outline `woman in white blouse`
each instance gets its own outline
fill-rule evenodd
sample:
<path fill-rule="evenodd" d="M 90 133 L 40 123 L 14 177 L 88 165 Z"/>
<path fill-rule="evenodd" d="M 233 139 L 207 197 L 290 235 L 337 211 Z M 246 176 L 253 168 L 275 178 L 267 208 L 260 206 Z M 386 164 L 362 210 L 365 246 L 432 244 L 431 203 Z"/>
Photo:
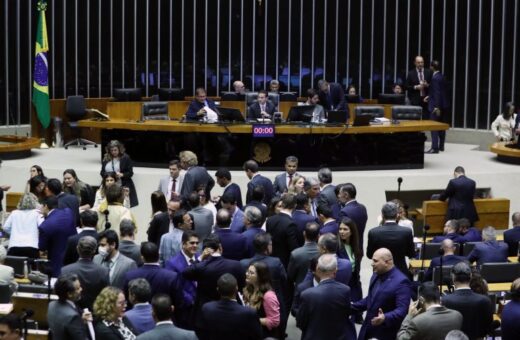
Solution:
<path fill-rule="evenodd" d="M 514 140 L 514 135 L 513 131 L 515 123 L 515 116 L 514 118 L 515 107 L 512 102 L 506 103 L 502 114 L 498 115 L 491 125 L 491 129 L 497 140 L 498 141 L 503 141 L 508 142 Z"/>

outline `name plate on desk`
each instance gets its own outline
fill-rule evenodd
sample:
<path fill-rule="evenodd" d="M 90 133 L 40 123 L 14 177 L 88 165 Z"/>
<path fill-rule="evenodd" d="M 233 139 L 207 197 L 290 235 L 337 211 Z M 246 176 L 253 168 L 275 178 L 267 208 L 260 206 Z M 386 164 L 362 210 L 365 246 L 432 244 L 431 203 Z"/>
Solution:
<path fill-rule="evenodd" d="M 271 138 L 275 136 L 275 125 L 273 124 L 253 124 L 252 127 L 252 134 L 254 138 Z"/>

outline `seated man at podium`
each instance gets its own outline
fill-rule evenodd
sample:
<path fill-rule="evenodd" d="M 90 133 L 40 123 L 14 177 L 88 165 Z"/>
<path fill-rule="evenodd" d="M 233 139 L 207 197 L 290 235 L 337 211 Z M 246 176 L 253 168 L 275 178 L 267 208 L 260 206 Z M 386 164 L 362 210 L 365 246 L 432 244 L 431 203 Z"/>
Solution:
<path fill-rule="evenodd" d="M 218 122 L 218 110 L 213 100 L 207 98 L 206 92 L 204 88 L 198 87 L 195 92 L 195 98 L 190 104 L 186 113 L 186 119 L 189 121 L 201 121 L 209 123 L 214 123 Z"/>
<path fill-rule="evenodd" d="M 264 90 L 260 90 L 257 97 L 257 101 L 248 107 L 248 119 L 260 119 L 264 118 L 267 119 L 271 119 L 273 114 L 275 111 L 275 107 L 273 103 L 268 100 L 268 93 Z"/>

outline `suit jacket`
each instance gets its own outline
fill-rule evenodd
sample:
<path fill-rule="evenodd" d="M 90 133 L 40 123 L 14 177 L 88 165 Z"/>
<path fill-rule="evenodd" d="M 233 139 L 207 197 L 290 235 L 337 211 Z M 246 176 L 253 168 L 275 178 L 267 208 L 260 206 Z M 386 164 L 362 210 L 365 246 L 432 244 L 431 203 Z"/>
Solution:
<path fill-rule="evenodd" d="M 323 204 L 328 206 L 332 208 L 332 207 L 337 201 L 337 197 L 335 193 L 335 185 L 329 184 L 330 185 L 326 185 L 320 192 L 320 194 L 318 197 L 318 205 L 322 205 Z"/>
<path fill-rule="evenodd" d="M 309 214 L 307 214 L 307 212 L 303 210 L 293 210 L 292 214 L 293 220 L 297 227 L 297 231 L 296 235 L 298 240 L 298 245 L 301 246 L 304 244 L 304 238 L 303 233 L 307 224 L 311 222 L 319 223 L 318 219 L 315 217 Z"/>
<path fill-rule="evenodd" d="M 380 248 L 388 248 L 392 253 L 395 265 L 397 268 L 407 275 L 409 275 L 408 266 L 407 268 L 405 257 L 411 258 L 415 256 L 415 245 L 414 245 L 412 232 L 410 229 L 400 226 L 396 223 L 386 223 L 381 226 L 372 228 L 369 232 L 368 236 L 367 257 L 371 258 L 375 251 Z"/>
<path fill-rule="evenodd" d="M 53 209 L 41 225 L 38 227 L 39 231 L 39 249 L 48 251 L 48 259 L 50 260 L 52 268 L 52 277 L 59 277 L 63 265 L 63 261 L 68 237 L 77 234 L 75 226 L 76 226 L 73 213 L 70 209 L 65 208 L 63 209 Z"/>
<path fill-rule="evenodd" d="M 233 232 L 230 228 L 223 229 L 221 228 L 216 228 L 214 233 L 219 236 L 222 246 L 223 251 L 222 256 L 226 258 L 239 261 L 247 257 L 248 250 L 247 238 L 241 234 Z"/>
<path fill-rule="evenodd" d="M 452 294 L 446 295 L 442 297 L 442 304 L 447 308 L 459 311 L 463 317 L 463 321 L 461 330 L 467 335 L 469 339 L 473 339 L 485 336 L 493 319 L 493 307 L 490 299 L 486 296 L 475 293 L 468 288 L 455 290 Z"/>
<path fill-rule="evenodd" d="M 181 251 L 173 257 L 168 260 L 165 264 L 165 268 L 174 272 L 177 274 L 178 284 L 179 288 L 182 289 L 183 301 L 182 305 L 180 307 L 185 309 L 194 305 L 195 301 L 196 293 L 196 285 L 194 281 L 189 280 L 185 279 L 182 274 L 189 265 L 182 251 Z"/>
<path fill-rule="evenodd" d="M 461 239 L 462 243 L 469 242 L 481 242 L 482 240 L 482 238 L 480 230 L 475 227 L 470 227 L 465 234 L 461 236 Z"/>
<path fill-rule="evenodd" d="M 321 227 L 319 232 L 320 234 L 331 233 L 337 235 L 337 234 L 339 230 L 339 226 L 337 222 L 333 220 L 328 222 Z"/>
<path fill-rule="evenodd" d="M 242 210 L 241 210 L 237 207 L 234 212 L 232 218 L 231 222 L 230 227 L 231 230 L 236 233 L 240 233 L 244 232 L 245 228 L 244 221 L 244 214 Z"/>
<path fill-rule="evenodd" d="M 58 208 L 61 209 L 69 208 L 73 214 L 74 218 L 75 226 L 79 225 L 80 221 L 79 218 L 79 210 L 80 202 L 77 196 L 63 192 L 62 192 L 56 196 L 58 199 Z"/>
<path fill-rule="evenodd" d="M 520 302 L 512 300 L 505 305 L 502 311 L 501 317 L 502 339 L 505 340 L 511 340 L 520 339 L 520 323 L 518 322 L 520 319 Z"/>
<path fill-rule="evenodd" d="M 470 263 L 477 261 L 477 265 L 481 265 L 485 263 L 496 262 L 507 262 L 508 252 L 508 245 L 505 243 L 494 241 L 487 241 L 480 243 L 476 243 L 475 246 L 467 258 Z"/>
<path fill-rule="evenodd" d="M 248 182 L 247 186 L 246 201 L 246 205 L 252 200 L 252 196 L 253 190 L 255 186 L 259 185 L 263 186 L 264 190 L 264 195 L 263 204 L 269 205 L 272 198 L 274 194 L 272 182 L 268 178 L 261 175 L 257 174 Z"/>
<path fill-rule="evenodd" d="M 110 284 L 109 279 L 109 270 L 107 268 L 95 263 L 90 259 L 83 259 L 83 258 L 74 263 L 63 267 L 61 273 L 64 274 L 77 274 L 82 288 L 81 298 L 77 303 L 82 309 L 87 308 L 92 311 L 92 307 L 95 300 L 101 290 Z"/>
<path fill-rule="evenodd" d="M 344 110 L 349 111 L 348 105 L 346 104 L 344 92 L 342 85 L 338 83 L 329 83 L 330 86 L 328 94 L 320 90 L 319 95 L 320 104 L 327 110 Z"/>
<path fill-rule="evenodd" d="M 408 97 L 411 105 L 422 106 L 423 102 L 420 94 L 420 90 L 413 89 L 415 88 L 413 87 L 420 84 L 419 77 L 418 73 L 415 67 L 408 72 L 406 82 L 406 86 L 408 93 Z M 424 79 L 429 85 L 432 80 L 432 74 L 431 70 L 427 68 L 423 68 L 423 73 Z M 425 96 L 429 95 L 428 94 L 428 88 L 425 88 L 424 91 Z"/>
<path fill-rule="evenodd" d="M 128 296 L 128 284 L 132 279 L 139 278 L 145 278 L 150 284 L 152 296 L 159 293 L 170 295 L 171 300 L 174 305 L 180 305 L 182 300 L 182 292 L 180 291 L 177 273 L 171 271 L 160 267 L 159 265 L 146 263 L 141 267 L 131 270 L 126 273 L 125 278 L 124 290 L 126 295 Z"/>
<path fill-rule="evenodd" d="M 276 196 L 279 196 L 284 193 L 288 191 L 287 182 L 287 176 L 288 178 L 287 172 L 283 172 L 275 177 L 275 179 L 273 182 L 273 191 Z M 300 174 L 296 173 L 292 176 L 300 176 L 298 175 Z"/>
<path fill-rule="evenodd" d="M 214 219 L 213 218 L 213 214 L 210 210 L 206 209 L 201 206 L 198 206 L 189 211 L 189 213 L 193 219 L 194 230 L 198 235 L 200 240 L 203 240 L 208 237 L 211 233 Z"/>
<path fill-rule="evenodd" d="M 299 243 L 297 237 L 297 228 L 291 216 L 284 213 L 280 213 L 272 216 L 266 221 L 266 232 L 272 236 L 272 256 L 278 257 L 286 269 L 289 262 L 291 252 L 298 247 Z"/>
<path fill-rule="evenodd" d="M 133 207 L 138 205 L 138 199 L 136 191 L 135 185 L 132 179 L 133 173 L 133 163 L 130 157 L 126 153 L 121 156 L 120 161 L 120 172 L 123 173 L 123 177 L 121 179 L 121 185 L 129 188 L 130 193 L 129 191 L 130 206 Z M 105 168 L 108 161 L 102 161 L 102 167 L 100 173 L 102 177 L 106 174 Z"/>
<path fill-rule="evenodd" d="M 447 255 L 443 256 L 443 266 L 452 266 L 460 262 L 466 261 L 467 259 L 466 258 L 462 256 L 450 255 Z M 425 273 L 424 277 L 424 281 L 431 281 L 433 277 L 433 269 L 436 267 L 440 267 L 440 257 L 436 257 L 431 260 L 430 265 Z"/>
<path fill-rule="evenodd" d="M 78 339 L 87 339 L 87 330 L 83 323 L 81 315 L 79 313 L 78 309 L 74 308 L 69 302 L 51 301 L 48 307 L 47 317 L 49 328 L 52 332 L 52 338 L 57 340 Z"/>
<path fill-rule="evenodd" d="M 207 302 L 202 308 L 201 316 L 203 328 L 199 337 L 202 340 L 219 340 L 223 339 L 234 340 L 259 340 L 263 338 L 262 334 L 262 330 L 259 319 L 255 310 L 251 308 L 239 305 L 236 301 L 228 300 Z"/>
<path fill-rule="evenodd" d="M 125 276 L 127 272 L 136 268 L 137 268 L 137 264 L 131 259 L 127 257 L 120 253 L 110 276 L 110 285 L 123 289 L 125 285 Z M 94 263 L 102 265 L 103 261 L 103 257 L 99 254 L 94 256 L 93 261 Z"/>
<path fill-rule="evenodd" d="M 125 315 L 132 324 L 136 330 L 140 334 L 152 330 L 155 326 L 155 322 L 152 316 L 152 308 L 151 304 L 147 303 L 148 304 L 140 304 L 136 305 L 131 309 L 125 312 Z"/>
<path fill-rule="evenodd" d="M 367 312 L 359 334 L 358 339 L 363 339 L 376 338 L 380 340 L 394 340 L 400 327 L 402 322 L 407 314 L 411 296 L 410 282 L 406 276 L 394 266 L 388 273 L 380 275 L 374 273 L 370 281 L 369 290 L 367 297 L 352 304 L 355 310 L 362 311 L 366 310 Z M 385 323 L 374 327 L 371 323 L 371 319 L 378 315 L 380 307 L 385 315 Z"/>
<path fill-rule="evenodd" d="M 231 193 L 236 200 L 237 204 L 237 206 L 241 209 L 243 208 L 243 204 L 241 190 L 239 186 L 235 183 L 230 183 L 229 186 L 225 188 L 222 195 L 229 193 Z M 216 206 L 217 209 L 223 208 L 222 207 L 220 200 L 220 198 Z"/>
<path fill-rule="evenodd" d="M 192 121 L 196 121 L 200 119 L 201 118 L 197 117 L 197 112 L 201 109 L 207 106 L 218 114 L 218 110 L 214 101 L 208 98 L 207 98 L 204 103 L 202 103 L 196 100 L 193 100 L 190 104 L 186 113 L 186 119 Z"/>
<path fill-rule="evenodd" d="M 205 191 L 206 197 L 211 197 L 210 193 L 215 184 L 214 179 L 210 176 L 205 167 L 199 166 L 193 166 L 188 169 L 184 175 L 183 183 L 181 189 L 181 196 L 186 199 L 193 191 L 197 191 L 199 188 L 204 187 Z"/>
<path fill-rule="evenodd" d="M 133 260 L 136 262 L 137 266 L 141 266 L 143 264 L 143 260 L 141 256 L 140 250 L 140 246 L 137 245 L 134 241 L 126 240 L 120 240 L 119 247 L 119 249 L 120 253 Z"/>
<path fill-rule="evenodd" d="M 337 339 L 352 340 L 356 339 L 356 333 L 354 325 L 348 316 L 351 314 L 350 297 L 350 288 L 334 280 L 329 279 L 322 282 L 316 287 L 310 288 L 304 291 L 301 295 L 301 304 L 296 318 L 298 327 L 303 330 L 301 339 Z"/>
<path fill-rule="evenodd" d="M 98 234 L 96 230 L 82 230 L 80 233 L 70 236 L 67 241 L 63 264 L 66 265 L 74 263 L 79 259 L 79 256 L 76 248 L 78 244 L 80 238 L 87 236 L 91 236 L 98 240 Z"/>
<path fill-rule="evenodd" d="M 307 242 L 303 246 L 293 250 L 291 253 L 287 271 L 289 281 L 296 286 L 301 283 L 304 279 L 309 270 L 310 263 L 311 259 L 319 255 L 319 250 L 317 244 L 314 242 Z"/>
<path fill-rule="evenodd" d="M 247 118 L 250 119 L 255 119 L 262 118 L 261 113 L 261 108 L 259 103 L 258 102 L 254 102 L 253 104 L 248 107 L 248 111 Z M 272 116 L 276 109 L 273 103 L 267 100 L 265 108 L 265 112 Z"/>
<path fill-rule="evenodd" d="M 349 201 L 340 211 L 338 222 L 340 224 L 343 217 L 348 217 L 352 219 L 356 224 L 358 230 L 359 238 L 359 243 L 360 249 L 364 249 L 364 232 L 366 225 L 367 219 L 368 219 L 366 207 L 362 204 L 357 201 L 358 200 Z"/>
<path fill-rule="evenodd" d="M 291 315 L 296 318 L 299 312 L 299 309 L 301 305 L 301 294 L 306 290 L 310 288 L 314 287 L 314 278 L 312 277 L 305 277 L 305 279 L 295 287 L 292 304 L 291 309 Z"/>
<path fill-rule="evenodd" d="M 245 257 L 250 257 L 254 256 L 255 252 L 255 250 L 253 244 L 254 239 L 257 234 L 261 233 L 265 233 L 265 231 L 260 227 L 262 226 L 251 226 L 241 234 L 246 238 L 247 252 L 247 256 Z"/>
<path fill-rule="evenodd" d="M 446 88 L 444 76 L 439 72 L 435 72 L 432 77 L 432 80 L 429 89 L 428 109 L 431 114 L 436 108 L 437 108 L 443 111 L 449 108 L 449 104 L 448 97 L 446 92 Z"/>
<path fill-rule="evenodd" d="M 475 193 L 476 183 L 472 180 L 463 175 L 449 181 L 449 183 L 445 191 L 441 194 L 439 199 L 443 201 L 449 198 L 446 220 L 455 219 L 466 218 L 473 224 L 474 222 L 479 220 L 477 212 L 473 200 Z"/>
<path fill-rule="evenodd" d="M 518 253 L 518 243 L 520 240 L 520 226 L 516 226 L 511 229 L 505 231 L 504 234 L 504 242 L 508 244 L 509 254 L 509 256 L 516 256 Z"/>
<path fill-rule="evenodd" d="M 137 339 L 142 340 L 155 340 L 159 339 L 168 340 L 196 340 L 198 339 L 194 332 L 189 330 L 182 329 L 177 327 L 173 324 L 161 324 L 157 326 L 151 330 L 138 336 Z"/>
<path fill-rule="evenodd" d="M 94 327 L 96 339 L 103 340 L 124 340 L 124 337 L 120 333 L 118 329 L 114 325 L 106 326 L 102 320 L 98 320 L 94 322 Z M 123 317 L 122 321 L 129 330 L 134 334 L 138 334 L 137 332 L 127 317 Z"/>
<path fill-rule="evenodd" d="M 171 187 L 170 181 L 171 177 L 169 174 L 168 176 L 162 177 L 160 180 L 158 188 L 165 196 L 167 200 L 168 201 L 172 198 L 168 196 L 168 192 L 170 191 Z M 184 178 L 184 174 L 180 174 L 176 179 L 176 184 L 177 194 L 181 195 L 180 194 Z"/>
<path fill-rule="evenodd" d="M 463 320 L 462 315 L 457 311 L 449 309 L 443 306 L 439 306 L 437 307 L 432 307 L 426 311 L 412 318 L 410 315 L 407 315 L 402 324 L 397 336 L 397 340 L 411 340 L 415 339 L 420 340 L 444 340 L 447 334 L 452 330 L 460 330 Z"/>
<path fill-rule="evenodd" d="M 460 234 L 456 233 L 449 233 L 445 235 L 439 235 L 434 237 L 431 242 L 434 243 L 440 243 L 446 239 L 450 239 L 457 243 L 461 243 L 461 244 L 465 242 L 463 238 Z"/>
<path fill-rule="evenodd" d="M 147 232 L 148 237 L 148 241 L 159 245 L 160 243 L 161 236 L 168 233 L 170 225 L 170 216 L 168 212 L 162 212 L 155 215 L 150 222 Z"/>

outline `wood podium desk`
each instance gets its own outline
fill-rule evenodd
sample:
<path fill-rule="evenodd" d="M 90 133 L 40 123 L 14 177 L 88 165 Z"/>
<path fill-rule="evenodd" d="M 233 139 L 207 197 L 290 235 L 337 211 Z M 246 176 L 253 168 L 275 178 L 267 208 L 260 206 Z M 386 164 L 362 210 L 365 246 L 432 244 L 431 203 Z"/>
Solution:
<path fill-rule="evenodd" d="M 210 167 L 225 166 L 231 168 L 241 168 L 244 161 L 253 158 L 261 164 L 263 169 L 279 170 L 288 154 L 299 157 L 299 169 L 314 170 L 322 164 L 338 170 L 387 169 L 407 169 L 424 168 L 424 145 L 425 137 L 423 131 L 442 130 L 449 129 L 447 124 L 431 121 L 403 121 L 399 124 L 356 127 L 334 127 L 319 125 L 274 125 L 274 137 L 266 138 L 253 138 L 251 124 L 209 124 L 159 120 L 142 122 L 134 119 L 112 119 L 108 121 L 90 120 L 79 121 L 79 127 L 101 129 L 103 146 L 113 139 L 121 140 L 137 166 L 162 167 L 186 148 L 198 154 L 200 162 Z M 224 143 L 228 145 L 230 149 L 223 150 Z"/>

